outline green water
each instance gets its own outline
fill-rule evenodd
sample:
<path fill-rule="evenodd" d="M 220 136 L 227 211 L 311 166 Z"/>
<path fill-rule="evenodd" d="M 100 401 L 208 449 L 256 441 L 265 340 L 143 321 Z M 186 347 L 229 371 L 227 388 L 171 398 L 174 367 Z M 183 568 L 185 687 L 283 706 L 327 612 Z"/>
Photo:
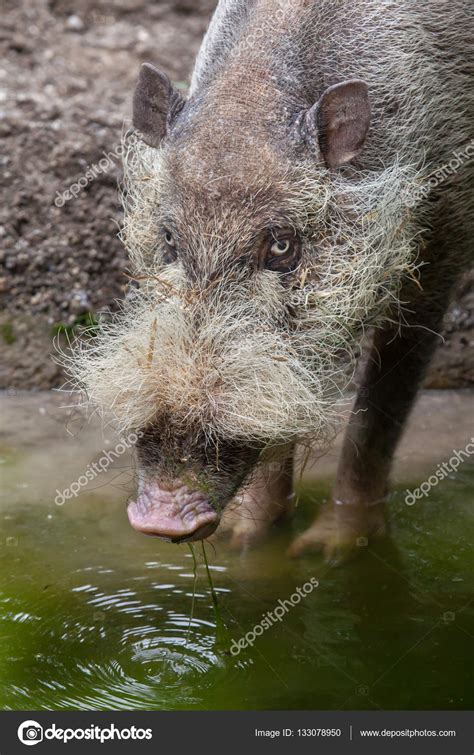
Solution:
<path fill-rule="evenodd" d="M 361 548 L 360 558 L 341 568 L 328 568 L 317 554 L 293 561 L 284 554 L 290 538 L 307 524 L 328 491 L 322 487 L 306 491 L 292 527 L 274 533 L 260 548 L 238 555 L 221 546 L 207 550 L 223 624 L 216 639 L 216 620 L 202 556 L 197 548 L 198 567 L 193 619 L 193 560 L 187 546 L 175 546 L 135 534 L 127 525 L 121 491 L 116 501 L 101 501 L 100 490 L 83 496 L 61 510 L 52 503 L 4 506 L 0 516 L 3 525 L 0 543 L 0 709 L 30 709 L 464 709 L 472 707 L 474 692 L 472 655 L 474 640 L 473 563 L 473 528 L 474 468 L 465 463 L 455 476 L 440 483 L 423 502 L 407 508 L 400 489 L 391 500 L 393 538 L 372 548 Z M 237 657 L 230 655 L 230 645 L 260 622 L 263 616 L 314 576 L 320 585 Z"/>

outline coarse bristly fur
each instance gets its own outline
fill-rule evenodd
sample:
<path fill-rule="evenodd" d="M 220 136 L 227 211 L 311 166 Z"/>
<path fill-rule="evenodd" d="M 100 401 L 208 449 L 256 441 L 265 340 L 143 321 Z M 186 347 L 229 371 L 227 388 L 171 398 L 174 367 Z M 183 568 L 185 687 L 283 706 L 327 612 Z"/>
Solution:
<path fill-rule="evenodd" d="M 121 431 L 165 424 L 180 436 L 190 432 L 217 446 L 221 438 L 264 449 L 291 441 L 324 441 L 332 422 L 334 401 L 344 388 L 357 343 L 367 326 L 400 317 L 399 289 L 406 276 L 423 278 L 423 265 L 438 261 L 424 258 L 424 249 L 440 206 L 449 203 L 448 231 L 457 238 L 457 259 L 438 263 L 461 266 L 468 256 L 474 226 L 470 183 L 473 163 L 467 164 L 424 199 L 407 202 L 414 189 L 469 141 L 472 122 L 472 37 L 469 28 L 470 0 L 316 1 L 221 0 L 197 61 L 189 99 L 158 150 L 128 136 L 123 193 L 125 220 L 122 236 L 141 287 L 128 298 L 114 322 L 104 324 L 97 336 L 75 350 L 70 371 L 93 405 L 114 418 Z M 362 155 L 350 166 L 328 171 L 316 149 L 298 139 L 298 119 L 329 86 L 354 77 L 368 83 L 373 122 Z M 290 227 L 302 238 L 303 252 L 298 268 L 286 276 L 253 265 L 252 251 L 263 228 Z M 166 262 L 162 226 L 172 229 L 177 241 L 178 260 Z"/>

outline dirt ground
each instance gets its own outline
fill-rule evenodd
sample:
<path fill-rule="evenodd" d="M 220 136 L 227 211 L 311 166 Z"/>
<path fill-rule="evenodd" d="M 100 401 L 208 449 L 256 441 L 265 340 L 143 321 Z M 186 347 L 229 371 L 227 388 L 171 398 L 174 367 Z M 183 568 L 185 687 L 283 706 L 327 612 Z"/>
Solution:
<path fill-rule="evenodd" d="M 185 89 L 193 60 L 216 1 L 211 0 L 1 0 L 0 45 L 3 62 L 0 72 L 1 201 L 0 214 L 0 292 L 3 301 L 0 316 L 0 388 L 45 389 L 62 383 L 61 371 L 51 359 L 53 335 L 59 332 L 73 335 L 79 326 L 122 295 L 126 285 L 126 254 L 116 236 L 121 217 L 116 188 L 120 172 L 120 157 L 116 154 L 124 124 L 129 123 L 131 97 L 140 63 L 148 60 L 164 68 L 178 86 Z M 474 379 L 474 275 L 465 277 L 445 322 L 445 342 L 437 353 L 426 385 L 433 387 L 468 386 Z M 73 197 L 65 201 L 63 194 L 93 166 L 98 174 Z"/>

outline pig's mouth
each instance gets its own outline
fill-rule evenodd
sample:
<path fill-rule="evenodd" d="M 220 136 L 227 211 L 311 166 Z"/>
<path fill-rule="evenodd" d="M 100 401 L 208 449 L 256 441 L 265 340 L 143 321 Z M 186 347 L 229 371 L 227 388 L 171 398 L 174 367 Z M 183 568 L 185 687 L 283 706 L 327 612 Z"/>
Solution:
<path fill-rule="evenodd" d="M 136 500 L 129 503 L 127 511 L 131 526 L 137 531 L 150 536 L 159 537 L 177 543 L 207 539 L 216 529 L 220 520 L 220 516 L 213 508 L 205 494 L 190 490 L 186 485 L 180 485 L 170 489 L 166 489 L 155 483 L 143 485 Z"/>

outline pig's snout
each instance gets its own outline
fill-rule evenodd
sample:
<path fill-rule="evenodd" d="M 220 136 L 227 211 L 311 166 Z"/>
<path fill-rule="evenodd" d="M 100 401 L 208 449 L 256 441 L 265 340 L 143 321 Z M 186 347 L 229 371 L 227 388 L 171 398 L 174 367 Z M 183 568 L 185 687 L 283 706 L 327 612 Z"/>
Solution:
<path fill-rule="evenodd" d="M 128 506 L 128 515 L 130 523 L 134 529 L 141 533 L 177 542 L 187 542 L 205 539 L 213 533 L 219 524 L 220 517 L 214 509 L 204 493 L 190 490 L 186 485 L 180 484 L 173 486 L 167 486 L 154 482 L 144 484 L 139 492 L 136 501 L 131 501 Z"/>

